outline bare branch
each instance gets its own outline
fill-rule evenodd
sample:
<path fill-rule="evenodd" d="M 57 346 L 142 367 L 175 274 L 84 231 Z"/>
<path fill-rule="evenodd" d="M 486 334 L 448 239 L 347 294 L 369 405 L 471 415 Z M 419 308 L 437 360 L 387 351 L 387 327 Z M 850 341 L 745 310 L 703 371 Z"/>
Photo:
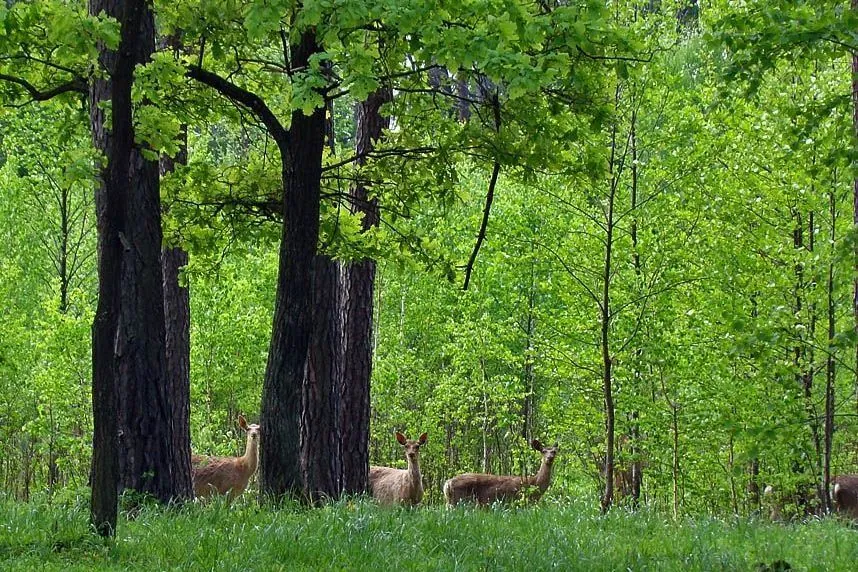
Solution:
<path fill-rule="evenodd" d="M 196 80 L 214 89 L 228 99 L 247 108 L 262 121 L 266 128 L 282 150 L 289 140 L 289 133 L 260 96 L 244 89 L 216 74 L 203 69 L 197 66 L 187 68 L 186 76 Z"/>
<path fill-rule="evenodd" d="M 54 87 L 45 91 L 41 91 L 25 79 L 5 74 L 0 74 L 0 81 L 4 81 L 15 84 L 23 88 L 29 94 L 33 101 L 47 101 L 59 95 L 70 92 L 75 92 L 85 94 L 87 93 L 88 83 L 81 78 L 75 78 L 65 83 Z"/>

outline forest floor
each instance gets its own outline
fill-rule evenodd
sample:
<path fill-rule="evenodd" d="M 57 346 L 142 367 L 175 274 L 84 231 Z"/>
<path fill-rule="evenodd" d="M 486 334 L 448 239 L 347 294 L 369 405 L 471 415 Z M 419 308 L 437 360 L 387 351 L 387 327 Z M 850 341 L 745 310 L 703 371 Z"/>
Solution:
<path fill-rule="evenodd" d="M 776 524 L 745 519 L 686 518 L 677 520 L 647 511 L 632 513 L 619 509 L 604 517 L 584 505 L 544 503 L 537 507 L 482 510 L 459 508 L 386 509 L 365 501 L 343 502 L 315 509 L 288 507 L 277 510 L 260 507 L 247 495 L 233 506 L 217 503 L 168 509 L 146 506 L 133 513 L 122 512 L 115 540 L 102 540 L 87 531 L 88 506 L 84 496 L 62 501 L 21 503 L 0 499 L 0 570 L 369 570 L 375 572 L 402 570 L 560 570 L 569 571 L 660 570 L 782 570 L 771 566 L 779 561 L 789 563 L 790 570 L 851 571 L 858 569 L 858 530 L 835 518 L 796 524 Z"/>

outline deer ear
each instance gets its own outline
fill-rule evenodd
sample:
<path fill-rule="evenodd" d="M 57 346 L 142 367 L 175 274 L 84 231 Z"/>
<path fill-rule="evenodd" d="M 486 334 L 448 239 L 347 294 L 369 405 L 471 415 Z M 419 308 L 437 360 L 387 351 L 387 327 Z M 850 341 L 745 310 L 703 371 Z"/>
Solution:
<path fill-rule="evenodd" d="M 248 428 L 246 419 L 243 415 L 239 415 L 238 422 L 240 428 L 246 431 L 247 431 Z"/>
<path fill-rule="evenodd" d="M 405 436 L 401 433 L 396 431 L 395 436 L 396 440 L 402 445 L 406 445 L 405 444 L 407 440 Z"/>
<path fill-rule="evenodd" d="M 540 441 L 538 439 L 534 439 L 531 443 L 532 448 L 536 450 L 541 452 L 543 448 Z"/>
<path fill-rule="evenodd" d="M 427 440 L 427 432 L 426 434 L 425 432 L 421 434 L 418 441 L 421 446 L 425 444 Z"/>
<path fill-rule="evenodd" d="M 559 449 L 559 441 L 556 441 L 554 445 L 554 447 L 555 449 Z"/>

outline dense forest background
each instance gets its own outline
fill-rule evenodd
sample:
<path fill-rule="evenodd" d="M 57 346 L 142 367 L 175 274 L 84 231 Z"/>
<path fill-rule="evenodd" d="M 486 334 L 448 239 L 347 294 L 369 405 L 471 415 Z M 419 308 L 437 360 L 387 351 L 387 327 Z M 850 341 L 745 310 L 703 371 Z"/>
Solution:
<path fill-rule="evenodd" d="M 855 139 L 852 67 L 857 17 L 847 1 L 588 1 L 576 2 L 487 2 L 415 7 L 410 3 L 304 2 L 300 16 L 317 24 L 331 63 L 314 70 L 339 81 L 337 96 L 315 101 L 307 84 L 292 85 L 273 68 L 269 4 L 256 2 L 154 3 L 160 32 L 186 29 L 188 51 L 161 48 L 151 64 L 138 70 L 133 94 L 138 133 L 154 156 L 177 154 L 182 124 L 187 126 L 187 164 L 161 177 L 164 242 L 190 253 L 180 280 L 190 291 L 190 430 L 194 452 L 240 455 L 244 443 L 235 423 L 239 412 L 258 420 L 272 332 L 282 222 L 277 145 L 253 113 L 185 79 L 179 62 L 203 62 L 268 97 L 274 110 L 327 110 L 319 250 L 340 266 L 368 257 L 377 261 L 373 299 L 370 458 L 374 464 L 405 465 L 392 431 L 430 435 L 421 459 L 428 503 L 440 503 L 442 482 L 459 471 L 529 474 L 539 464 L 528 440 L 561 443 L 550 495 L 605 499 L 606 464 L 613 465 L 614 503 L 643 504 L 675 514 L 750 514 L 764 507 L 763 487 L 786 491 L 794 513 L 822 511 L 829 476 L 858 471 L 858 374 L 855 325 Z M 23 500 L 46 488 L 56 494 L 88 486 L 93 436 L 91 331 L 98 300 L 96 215 L 93 190 L 99 163 L 90 132 L 88 97 L 72 91 L 43 99 L 33 86 L 51 87 L 69 69 L 87 68 L 86 41 L 116 33 L 87 19 L 84 2 L 6 2 L 0 9 L 0 74 L 27 80 L 0 82 L 0 346 L 0 491 Z M 380 86 L 376 65 L 397 81 L 382 108 L 390 123 L 374 151 L 355 162 L 356 107 Z M 366 230 L 346 198 L 355 180 L 368 181 L 381 213 L 379 225 Z M 341 31 L 362 28 L 360 5 L 389 36 L 358 40 Z"/>

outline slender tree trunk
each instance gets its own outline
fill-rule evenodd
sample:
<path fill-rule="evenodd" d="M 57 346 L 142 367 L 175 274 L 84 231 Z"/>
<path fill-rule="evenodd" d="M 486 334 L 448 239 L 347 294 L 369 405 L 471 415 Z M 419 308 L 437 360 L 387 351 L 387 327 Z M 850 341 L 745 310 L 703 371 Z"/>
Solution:
<path fill-rule="evenodd" d="M 341 413 L 342 488 L 344 493 L 355 494 L 366 492 L 368 485 L 369 456 L 370 382 L 372 369 L 373 331 L 373 310 L 376 263 L 371 259 L 364 259 L 344 266 L 344 362 L 340 391 Z M 383 131 L 389 127 L 389 117 L 380 115 L 380 107 L 392 100 L 392 91 L 382 87 L 356 106 L 356 149 L 359 164 L 365 164 L 367 154 L 373 150 Z M 361 181 L 351 189 L 354 211 L 363 214 L 362 227 L 365 231 L 379 224 L 379 211 L 376 199 L 369 200 L 369 186 Z"/>
<path fill-rule="evenodd" d="M 60 191 L 60 229 L 61 233 L 60 240 L 59 263 L 60 295 L 60 304 L 59 311 L 64 314 L 67 312 L 70 277 L 68 265 L 70 226 L 69 215 L 69 188 L 63 187 Z"/>
<path fill-rule="evenodd" d="M 802 213 L 795 208 L 791 214 L 794 219 L 795 225 L 793 229 L 793 245 L 797 258 L 794 268 L 794 283 L 793 290 L 796 339 L 793 348 L 793 359 L 795 382 L 799 389 L 801 389 L 805 407 L 807 406 L 808 384 L 809 380 L 804 369 L 806 358 L 806 342 L 801 333 L 803 329 L 802 316 L 804 309 L 804 267 L 800 257 L 805 247 L 804 240 L 804 226 Z M 803 510 L 807 510 L 809 499 L 806 482 L 800 482 L 797 487 L 796 494 L 796 502 Z M 793 464 L 793 473 L 806 477 L 809 468 L 800 460 L 796 459 Z"/>
<path fill-rule="evenodd" d="M 534 244 L 531 243 L 530 278 L 527 303 L 528 303 L 525 327 L 525 361 L 523 370 L 524 384 L 524 398 L 522 406 L 522 436 L 527 443 L 531 442 L 533 438 L 535 377 L 534 372 L 534 344 L 533 340 L 535 327 L 535 263 L 533 259 Z"/>
<path fill-rule="evenodd" d="M 614 492 L 615 412 L 612 371 L 613 359 L 610 353 L 610 323 L 611 319 L 610 290 L 612 271 L 612 259 L 614 220 L 614 205 L 619 176 L 614 170 L 616 147 L 616 126 L 613 126 L 611 140 L 611 158 L 610 163 L 612 175 L 605 219 L 606 225 L 605 254 L 602 279 L 603 290 L 600 306 L 600 345 L 602 361 L 603 383 L 603 394 L 605 413 L 606 452 L 605 461 L 605 490 L 601 500 L 601 512 L 606 513 L 612 505 Z M 617 102 L 619 99 L 619 86 L 617 92 Z"/>
<path fill-rule="evenodd" d="M 761 502 L 759 480 L 759 461 L 757 458 L 753 458 L 748 464 L 747 468 L 748 478 L 747 488 L 748 500 L 750 506 L 749 511 L 758 511 L 761 507 Z"/>
<path fill-rule="evenodd" d="M 852 51 L 852 89 L 853 111 L 853 150 L 858 146 L 858 50 Z M 856 277 L 853 283 L 853 314 L 855 327 L 858 328 L 858 263 L 856 263 Z M 858 174 L 855 174 L 853 184 L 853 226 L 858 226 Z M 855 382 L 856 394 L 856 410 L 858 410 L 858 344 L 856 344 L 856 378 Z M 851 7 L 854 12 L 858 12 L 858 0 L 852 0 Z M 856 245 L 854 255 L 855 259 L 858 260 L 858 245 Z"/>
<path fill-rule="evenodd" d="M 260 487 L 263 495 L 279 497 L 285 494 L 298 495 L 302 492 L 300 454 L 300 419 L 304 373 L 312 327 L 311 305 L 312 297 L 312 267 L 318 240 L 323 146 L 325 142 L 325 109 L 317 107 L 309 117 L 299 110 L 292 112 L 289 136 L 278 142 L 282 157 L 284 194 L 283 203 L 284 219 L 272 334 L 264 382 L 261 409 L 261 427 L 265 442 L 260 451 Z M 312 30 L 302 33 L 298 44 L 291 46 L 293 69 L 301 69 L 309 65 L 309 57 L 321 51 Z"/>
<path fill-rule="evenodd" d="M 119 475 L 118 422 L 118 370 L 114 352 L 120 315 L 120 308 L 123 247 L 121 241 L 126 230 L 125 217 L 134 145 L 131 92 L 135 62 L 132 46 L 139 35 L 141 24 L 147 13 L 145 2 L 141 0 L 90 0 L 89 13 L 95 15 L 105 11 L 120 21 L 120 47 L 115 53 L 100 45 L 100 65 L 108 71 L 110 80 L 93 79 L 90 90 L 90 119 L 94 144 L 106 152 L 107 164 L 102 174 L 102 183 L 96 190 L 98 245 L 99 296 L 93 327 L 93 451 L 91 481 L 91 524 L 101 536 L 113 535 L 116 530 Z M 107 134 L 107 122 L 104 110 L 97 104 L 111 98 L 111 135 Z"/>
<path fill-rule="evenodd" d="M 631 169 L 632 182 L 631 189 L 631 209 L 632 213 L 631 233 L 634 269 L 638 288 L 642 287 L 642 269 L 640 255 L 638 248 L 638 231 L 637 202 L 639 174 L 638 170 L 637 135 L 636 126 L 637 110 L 633 110 L 631 120 L 630 142 L 632 158 Z M 640 446 L 640 431 L 638 422 L 639 414 L 636 408 L 630 412 L 631 423 L 630 432 L 631 476 L 631 486 L 632 506 L 636 508 L 639 504 L 643 477 Z M 638 394 L 642 377 L 640 368 L 641 364 L 642 350 L 638 348 L 634 351 L 635 359 L 633 376 L 634 384 L 631 393 L 634 397 Z"/>
<path fill-rule="evenodd" d="M 678 412 L 680 408 L 679 403 L 671 399 L 667 387 L 664 377 L 664 372 L 662 371 L 659 376 L 662 393 L 667 404 L 671 411 L 672 462 L 672 490 L 673 510 L 674 518 L 678 517 L 680 505 L 680 481 L 681 475 L 678 420 Z"/>
<path fill-rule="evenodd" d="M 340 266 L 327 255 L 316 254 L 313 264 L 313 330 L 307 360 L 307 366 L 303 388 L 303 406 L 301 426 L 301 447 L 302 469 L 305 497 L 312 502 L 339 498 L 341 490 L 341 475 L 339 387 L 342 367 L 342 317 L 340 300 Z"/>
<path fill-rule="evenodd" d="M 823 464 L 824 448 L 820 434 L 820 422 L 813 396 L 813 391 L 815 372 L 815 358 L 814 345 L 816 337 L 816 324 L 818 319 L 816 302 L 811 302 L 808 306 L 810 317 L 806 369 L 804 375 L 804 384 L 805 400 L 814 448 L 816 462 L 814 470 L 817 493 L 821 506 L 826 507 L 828 495 L 820 483 L 819 474 Z M 810 211 L 808 221 L 808 251 L 812 254 L 815 248 L 815 230 L 814 211 Z M 812 195 L 816 195 L 816 189 L 812 184 L 811 191 Z"/>
<path fill-rule="evenodd" d="M 836 195 L 833 187 L 829 193 L 830 237 L 830 260 L 828 265 L 827 282 L 827 308 L 828 330 L 828 343 L 826 365 L 826 377 L 824 427 L 823 478 L 822 489 L 826 492 L 830 490 L 831 476 L 831 455 L 834 427 L 834 386 L 836 378 L 835 346 L 836 324 L 836 310 L 834 288 L 834 261 L 836 257 L 835 247 L 836 231 Z M 829 494 L 824 494 L 822 499 L 824 510 L 826 514 L 831 512 L 831 500 Z"/>

